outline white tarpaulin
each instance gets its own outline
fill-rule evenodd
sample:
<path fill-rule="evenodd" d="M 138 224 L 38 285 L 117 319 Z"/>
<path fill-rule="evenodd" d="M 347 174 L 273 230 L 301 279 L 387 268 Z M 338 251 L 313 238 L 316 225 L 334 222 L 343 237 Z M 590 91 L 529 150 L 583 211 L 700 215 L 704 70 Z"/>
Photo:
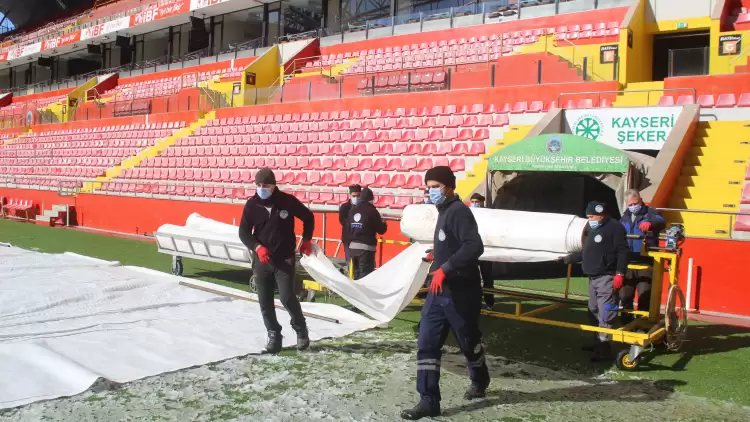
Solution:
<path fill-rule="evenodd" d="M 582 234 L 587 223 L 585 219 L 571 215 L 487 209 L 471 209 L 477 223 L 479 232 L 485 247 L 485 252 L 481 259 L 486 261 L 507 262 L 538 262 L 554 260 L 561 256 L 582 250 Z M 405 208 L 401 221 L 401 230 L 404 235 L 421 242 L 432 242 L 438 215 L 436 207 L 431 205 L 411 205 Z"/>
<path fill-rule="evenodd" d="M 44 254 L 11 247 L 0 247 L 0 400 L 0 408 L 8 408 L 36 401 L 77 394 L 89 388 L 97 379 L 102 378 L 121 383 L 180 369 L 262 351 L 266 341 L 266 333 L 258 305 L 249 301 L 233 299 L 183 286 L 179 282 L 187 282 L 251 298 L 255 295 L 211 284 L 193 281 L 142 268 L 121 266 L 115 262 L 108 262 L 71 254 Z M 311 340 L 343 336 L 359 330 L 372 328 L 378 323 L 340 307 L 328 304 L 302 303 L 303 311 L 340 320 L 340 324 L 307 317 Z M 286 311 L 277 310 L 278 318 L 283 327 L 284 345 L 291 346 L 296 342 Z"/>

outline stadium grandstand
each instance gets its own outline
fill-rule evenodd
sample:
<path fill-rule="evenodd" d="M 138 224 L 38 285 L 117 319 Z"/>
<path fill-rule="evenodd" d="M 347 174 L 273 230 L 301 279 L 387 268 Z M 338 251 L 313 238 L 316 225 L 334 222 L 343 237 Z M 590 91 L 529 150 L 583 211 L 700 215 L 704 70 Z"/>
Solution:
<path fill-rule="evenodd" d="M 398 220 L 407 206 L 423 202 L 425 170 L 446 165 L 457 175 L 457 192 L 463 200 L 482 192 L 493 208 L 584 216 L 588 201 L 605 200 L 619 219 L 624 192 L 637 185 L 646 203 L 686 230 L 678 278 L 692 313 L 746 323 L 750 311 L 742 292 L 750 247 L 750 61 L 750 0 L 281 0 L 0 0 L 0 180 L 2 217 L 47 225 L 66 225 L 119 235 L 151 235 L 163 224 L 183 225 L 192 212 L 236 225 L 246 200 L 256 194 L 255 174 L 264 167 L 274 169 L 279 186 L 308 206 L 316 215 L 315 239 L 329 257 L 344 258 L 337 208 L 349 199 L 349 185 L 372 187 L 376 206 L 387 219 Z M 378 266 L 402 252 L 410 240 L 393 229 L 378 249 Z M 626 167 L 611 164 L 623 158 Z"/>

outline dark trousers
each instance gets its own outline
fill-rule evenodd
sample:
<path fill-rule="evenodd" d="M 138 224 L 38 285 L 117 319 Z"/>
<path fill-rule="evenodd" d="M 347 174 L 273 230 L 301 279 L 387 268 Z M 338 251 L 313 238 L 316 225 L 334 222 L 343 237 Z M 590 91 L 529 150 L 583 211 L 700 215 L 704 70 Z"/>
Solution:
<path fill-rule="evenodd" d="M 619 291 L 619 297 L 623 310 L 633 310 L 636 289 L 638 293 L 638 311 L 648 311 L 650 307 L 651 291 L 651 272 L 646 270 L 629 270 L 622 288 Z M 634 320 L 634 315 L 624 312 L 621 315 L 621 321 L 624 326 Z"/>
<path fill-rule="evenodd" d="M 376 251 L 350 250 L 351 261 L 351 265 L 353 265 L 354 271 L 354 279 L 359 279 L 363 278 L 371 273 L 375 270 L 375 263 Z"/>
<path fill-rule="evenodd" d="M 455 298 L 448 294 L 436 295 L 429 293 L 422 309 L 418 338 L 417 367 L 417 389 L 423 402 L 430 406 L 438 405 L 441 399 L 439 385 L 442 349 L 450 329 L 452 330 L 459 346 L 467 361 L 471 380 L 485 386 L 489 384 L 490 379 L 485 360 L 485 353 L 481 343 L 481 334 L 478 325 L 481 303 L 481 292 L 477 289 L 470 293 L 462 293 L 460 297 Z"/>
<path fill-rule="evenodd" d="M 484 288 L 493 288 L 494 284 L 493 263 L 491 262 L 480 261 L 479 266 Z M 495 303 L 495 298 L 494 294 L 484 294 L 484 300 L 485 304 L 490 307 L 493 307 Z"/>
<path fill-rule="evenodd" d="M 256 256 L 253 268 L 258 298 L 265 326 L 268 331 L 281 332 L 281 326 L 278 322 L 276 315 L 274 303 L 274 295 L 275 287 L 278 286 L 280 301 L 291 316 L 291 325 L 296 332 L 306 328 L 306 322 L 298 299 L 296 295 L 297 287 L 295 280 L 295 257 L 280 261 L 273 261 L 268 264 L 262 264 Z"/>
<path fill-rule="evenodd" d="M 589 318 L 591 325 L 603 328 L 612 328 L 617 318 L 619 308 L 618 301 L 615 296 L 613 288 L 614 275 L 603 275 L 605 276 L 589 277 L 589 298 L 588 302 Z M 610 342 L 612 338 L 611 334 L 597 333 L 595 335 L 599 342 Z"/>

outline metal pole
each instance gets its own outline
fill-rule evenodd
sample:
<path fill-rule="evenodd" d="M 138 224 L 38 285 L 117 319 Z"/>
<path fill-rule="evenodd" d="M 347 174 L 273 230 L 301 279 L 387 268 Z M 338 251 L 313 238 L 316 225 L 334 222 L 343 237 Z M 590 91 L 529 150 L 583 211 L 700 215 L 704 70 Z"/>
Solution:
<path fill-rule="evenodd" d="M 446 79 L 446 82 L 447 90 L 449 90 L 451 89 L 452 69 L 450 68 L 448 68 Z"/>
<path fill-rule="evenodd" d="M 322 250 L 325 255 L 326 247 L 326 243 L 327 239 L 326 235 L 327 217 L 327 213 L 324 212 L 322 216 Z"/>
<path fill-rule="evenodd" d="M 584 57 L 583 60 L 582 66 L 583 76 L 583 80 L 584 82 L 587 81 L 588 62 L 588 57 Z"/>
<path fill-rule="evenodd" d="M 542 67 L 543 65 L 541 60 L 538 61 L 537 72 L 537 84 L 540 85 L 542 84 Z"/>
<path fill-rule="evenodd" d="M 686 303 L 686 310 L 689 311 L 693 310 L 691 307 L 692 292 L 693 284 L 693 264 L 694 260 L 692 257 L 688 259 L 688 271 L 687 280 Z"/>
<path fill-rule="evenodd" d="M 490 87 L 495 87 L 495 81 L 496 65 L 493 63 L 491 66 L 490 83 Z"/>
<path fill-rule="evenodd" d="M 308 102 L 312 101 L 311 100 L 312 83 L 310 82 L 308 82 Z"/>
<path fill-rule="evenodd" d="M 343 79 L 339 79 L 338 83 L 339 87 L 339 98 L 342 98 L 343 92 Z"/>

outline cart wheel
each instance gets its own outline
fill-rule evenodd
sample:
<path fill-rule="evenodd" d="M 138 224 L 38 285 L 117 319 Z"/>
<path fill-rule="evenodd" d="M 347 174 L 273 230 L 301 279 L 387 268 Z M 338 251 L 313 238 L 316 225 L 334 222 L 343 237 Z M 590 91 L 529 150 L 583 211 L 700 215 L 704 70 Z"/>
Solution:
<path fill-rule="evenodd" d="M 252 275 L 249 281 L 249 291 L 252 293 L 257 293 L 257 288 L 255 279 L 255 275 Z"/>
<path fill-rule="evenodd" d="M 678 351 L 682 345 L 685 339 L 688 325 L 688 314 L 685 305 L 685 300 L 684 295 L 678 285 L 672 285 L 669 290 L 665 311 L 665 319 L 666 337 L 664 343 L 665 347 L 671 351 Z"/>
<path fill-rule="evenodd" d="M 171 271 L 173 275 L 180 276 L 182 276 L 183 272 L 183 268 L 182 257 L 178 256 L 173 256 L 172 263 Z"/>
<path fill-rule="evenodd" d="M 630 358 L 630 349 L 624 349 L 619 351 L 617 355 L 616 364 L 618 368 L 624 371 L 629 371 L 637 369 L 639 365 L 640 361 L 640 356 L 632 360 Z"/>

